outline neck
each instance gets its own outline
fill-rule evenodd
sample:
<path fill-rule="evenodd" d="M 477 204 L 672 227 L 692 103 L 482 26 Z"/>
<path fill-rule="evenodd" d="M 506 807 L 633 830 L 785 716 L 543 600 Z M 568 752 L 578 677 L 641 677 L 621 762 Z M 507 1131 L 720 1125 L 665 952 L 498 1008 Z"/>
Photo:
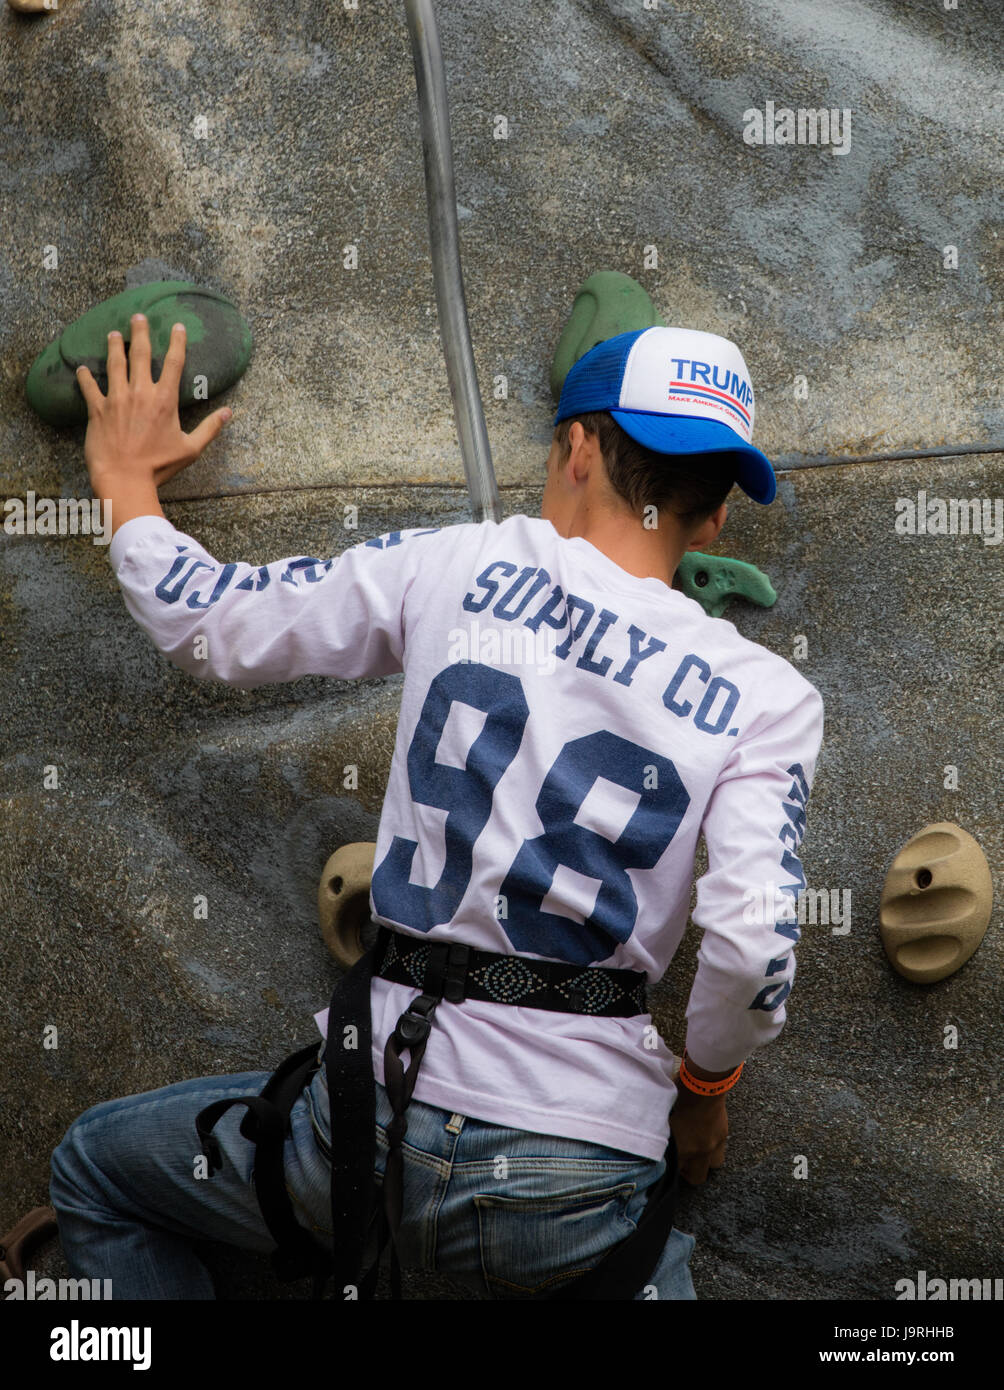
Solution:
<path fill-rule="evenodd" d="M 562 524 L 554 517 L 547 517 L 558 532 L 569 539 L 578 537 L 586 540 L 629 574 L 639 578 L 655 578 L 670 587 L 681 559 L 687 548 L 687 539 L 675 519 L 665 511 L 659 515 L 658 527 L 646 528 L 637 518 L 598 510 L 592 513 L 585 509 Z"/>

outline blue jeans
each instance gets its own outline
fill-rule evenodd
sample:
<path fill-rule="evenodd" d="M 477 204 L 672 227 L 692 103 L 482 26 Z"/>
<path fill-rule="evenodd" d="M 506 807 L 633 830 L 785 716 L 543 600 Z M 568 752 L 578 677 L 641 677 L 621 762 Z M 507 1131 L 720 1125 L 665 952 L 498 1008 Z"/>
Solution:
<path fill-rule="evenodd" d="M 498 1126 L 411 1100 L 404 1152 L 405 1209 L 399 1253 L 403 1268 L 442 1272 L 480 1298 L 525 1298 L 592 1267 L 606 1251 L 634 1229 L 651 1186 L 661 1175 L 665 1164 L 591 1143 Z M 194 1080 L 97 1105 L 74 1121 L 52 1158 L 51 1200 L 57 1212 L 62 1243 L 72 1277 L 110 1279 L 116 1299 L 213 1299 L 211 1276 L 190 1243 L 209 1240 L 264 1254 L 275 1248 L 260 1213 L 251 1179 L 254 1146 L 238 1132 L 246 1109 L 234 1106 L 214 1129 L 224 1158 L 223 1169 L 210 1177 L 199 1176 L 196 1113 L 217 1099 L 261 1092 L 269 1073 L 248 1073 Z M 285 1153 L 286 1181 L 299 1222 L 324 1246 L 330 1245 L 329 1107 L 323 1066 L 294 1105 Z M 637 1298 L 695 1299 L 688 1264 L 695 1238 L 674 1229 L 648 1285 Z M 391 1109 L 385 1088 L 376 1081 L 376 1178 L 383 1181 Z M 375 1257 L 375 1234 L 366 1261 Z"/>

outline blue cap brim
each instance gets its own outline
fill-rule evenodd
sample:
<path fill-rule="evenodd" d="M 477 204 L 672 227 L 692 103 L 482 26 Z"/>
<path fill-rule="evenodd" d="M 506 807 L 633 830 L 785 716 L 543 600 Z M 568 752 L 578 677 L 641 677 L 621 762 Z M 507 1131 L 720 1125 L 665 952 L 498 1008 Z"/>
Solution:
<path fill-rule="evenodd" d="M 640 444 L 659 453 L 674 454 L 728 453 L 736 457 L 736 484 L 757 503 L 770 504 L 776 495 L 776 479 L 772 465 L 764 454 L 753 446 L 742 442 L 734 431 L 724 424 L 698 417 L 676 416 L 611 408 L 609 412 L 619 426 Z"/>

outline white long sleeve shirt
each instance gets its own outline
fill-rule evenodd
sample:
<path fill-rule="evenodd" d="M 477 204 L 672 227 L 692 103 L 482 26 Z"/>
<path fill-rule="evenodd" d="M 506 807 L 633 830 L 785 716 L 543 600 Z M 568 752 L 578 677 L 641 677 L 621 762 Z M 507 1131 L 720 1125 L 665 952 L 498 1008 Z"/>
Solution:
<path fill-rule="evenodd" d="M 324 561 L 302 556 L 263 566 L 221 563 L 162 518 L 139 517 L 120 527 L 109 555 L 130 611 L 163 653 L 189 673 L 248 688 L 310 674 L 352 679 L 404 671 L 401 717 L 378 834 L 371 904 L 375 920 L 422 939 L 455 940 L 491 951 L 647 971 L 652 983 L 662 977 L 686 929 L 698 835 L 705 833 L 709 868 L 699 882 L 694 920 L 704 931 L 687 1011 L 687 1051 L 699 1068 L 729 1070 L 780 1032 L 794 972 L 795 896 L 805 885 L 798 853 L 822 731 L 822 698 L 797 670 L 657 579 L 632 577 L 584 538 L 564 539 L 547 520 L 518 515 L 503 521 L 390 533 Z M 439 1005 L 414 1093 L 419 1101 L 498 1124 L 584 1140 L 657 1160 L 665 1151 L 674 1096 L 673 1057 L 645 1015 L 625 1019 L 566 1014 L 508 1004 L 466 1001 Z M 376 978 L 372 988 L 373 1064 L 382 1082 L 384 1042 L 417 990 Z"/>

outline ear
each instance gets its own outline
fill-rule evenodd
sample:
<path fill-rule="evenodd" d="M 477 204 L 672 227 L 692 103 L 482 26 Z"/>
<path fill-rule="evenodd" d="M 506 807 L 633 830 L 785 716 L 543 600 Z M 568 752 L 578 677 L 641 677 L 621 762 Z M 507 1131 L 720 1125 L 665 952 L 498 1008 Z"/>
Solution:
<path fill-rule="evenodd" d="M 569 432 L 569 442 L 570 452 L 566 465 L 569 469 L 568 479 L 576 485 L 585 485 L 591 475 L 601 480 L 605 474 L 605 468 L 598 435 L 586 432 L 580 421 L 574 421 Z"/>
<path fill-rule="evenodd" d="M 693 534 L 686 547 L 688 551 L 693 550 L 702 551 L 717 540 L 724 526 L 727 516 L 727 504 L 723 502 L 719 508 L 701 523 Z"/>
<path fill-rule="evenodd" d="M 575 456 L 583 447 L 586 437 L 584 429 L 581 423 L 576 420 L 571 424 L 567 439 L 567 444 L 569 452 L 569 458 Z"/>

